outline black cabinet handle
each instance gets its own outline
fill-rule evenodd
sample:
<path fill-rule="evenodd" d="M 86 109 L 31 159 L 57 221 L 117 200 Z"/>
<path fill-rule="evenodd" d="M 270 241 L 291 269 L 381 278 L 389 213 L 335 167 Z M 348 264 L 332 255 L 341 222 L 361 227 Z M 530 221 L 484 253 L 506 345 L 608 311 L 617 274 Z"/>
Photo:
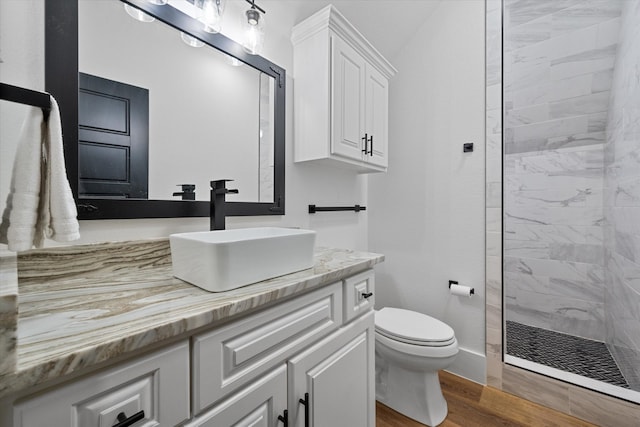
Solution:
<path fill-rule="evenodd" d="M 365 155 L 368 154 L 368 144 L 369 138 L 368 140 L 368 135 L 366 132 L 365 135 L 362 139 L 364 143 L 364 149 L 361 150 Z"/>
<path fill-rule="evenodd" d="M 305 393 L 304 398 L 305 399 L 299 399 L 299 403 L 303 405 L 304 405 L 304 425 L 305 427 L 309 427 L 309 393 Z"/>
<path fill-rule="evenodd" d="M 113 425 L 113 427 L 128 427 L 132 425 L 138 421 L 144 419 L 145 415 L 144 410 L 142 410 L 127 418 L 125 413 L 121 412 L 117 415 L 117 419 L 118 423 Z"/>
<path fill-rule="evenodd" d="M 278 417 L 278 421 L 282 421 L 284 427 L 288 427 L 288 410 L 284 410 L 283 415 L 279 415 Z"/>
<path fill-rule="evenodd" d="M 362 298 L 367 299 L 374 295 L 373 294 L 372 292 L 367 292 L 369 293 L 363 293 L 361 294 Z"/>
<path fill-rule="evenodd" d="M 372 157 L 373 155 L 373 135 L 371 135 L 369 141 L 369 153 Z"/>

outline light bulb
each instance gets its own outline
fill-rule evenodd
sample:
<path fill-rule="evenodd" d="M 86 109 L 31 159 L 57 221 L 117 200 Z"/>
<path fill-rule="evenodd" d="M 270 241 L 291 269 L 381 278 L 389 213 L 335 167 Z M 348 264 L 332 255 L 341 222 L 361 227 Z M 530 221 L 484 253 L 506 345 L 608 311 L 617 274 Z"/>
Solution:
<path fill-rule="evenodd" d="M 204 0 L 200 20 L 204 25 L 204 31 L 211 33 L 219 33 L 221 30 L 222 17 L 226 3 L 226 0 Z"/>
<path fill-rule="evenodd" d="M 183 41 L 184 42 L 188 45 L 192 47 L 198 48 L 204 46 L 204 43 L 198 39 L 189 35 L 185 33 L 181 32 L 180 34 Z"/>
<path fill-rule="evenodd" d="M 124 4 L 124 8 L 128 15 L 137 20 L 141 22 L 146 22 L 146 23 L 155 21 L 155 18 L 147 14 L 142 11 L 127 4 Z"/>
<path fill-rule="evenodd" d="M 265 17 L 258 10 L 251 8 L 246 11 L 244 19 L 243 18 L 244 36 L 243 47 L 246 52 L 253 55 L 258 55 L 261 53 L 264 41 L 264 35 Z"/>

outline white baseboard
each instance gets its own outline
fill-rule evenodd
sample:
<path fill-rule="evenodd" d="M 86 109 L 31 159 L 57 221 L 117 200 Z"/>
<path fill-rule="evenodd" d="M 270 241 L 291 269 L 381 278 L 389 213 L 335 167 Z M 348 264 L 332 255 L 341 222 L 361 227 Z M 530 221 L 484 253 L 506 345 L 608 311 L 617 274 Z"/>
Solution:
<path fill-rule="evenodd" d="M 458 354 L 455 360 L 446 370 L 448 372 L 470 380 L 483 385 L 486 385 L 486 356 L 460 347 Z"/>

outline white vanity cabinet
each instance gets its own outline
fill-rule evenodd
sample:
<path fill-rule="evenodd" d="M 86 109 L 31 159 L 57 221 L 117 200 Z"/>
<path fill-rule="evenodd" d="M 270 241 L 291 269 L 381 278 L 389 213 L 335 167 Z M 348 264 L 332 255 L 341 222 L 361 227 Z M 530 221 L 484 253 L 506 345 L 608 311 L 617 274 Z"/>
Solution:
<path fill-rule="evenodd" d="M 14 427 L 64 426 L 107 427 L 117 425 L 118 421 L 144 411 L 139 420 L 126 425 L 137 427 L 168 426 L 198 426 L 331 427 L 336 426 L 375 427 L 373 270 L 367 270 L 222 324 L 201 329 L 185 336 L 178 342 L 121 362 L 114 366 L 50 388 L 42 393 L 12 401 Z"/>
<path fill-rule="evenodd" d="M 294 111 L 295 131 L 294 154 L 295 162 L 312 161 L 327 161 L 355 169 L 360 172 L 386 172 L 388 161 L 388 81 L 397 71 L 331 4 L 294 27 L 292 34 L 294 49 Z"/>
<path fill-rule="evenodd" d="M 374 323 L 372 305 L 349 317 L 353 322 L 345 321 L 344 313 L 354 313 L 352 299 L 345 299 L 344 294 L 366 290 L 373 294 L 373 272 L 369 270 L 256 314 L 194 337 L 193 342 L 193 400 L 195 420 L 189 426 L 225 426 L 230 425 L 283 426 L 285 416 L 289 426 L 306 427 L 338 426 L 371 427 L 375 426 L 374 353 Z"/>

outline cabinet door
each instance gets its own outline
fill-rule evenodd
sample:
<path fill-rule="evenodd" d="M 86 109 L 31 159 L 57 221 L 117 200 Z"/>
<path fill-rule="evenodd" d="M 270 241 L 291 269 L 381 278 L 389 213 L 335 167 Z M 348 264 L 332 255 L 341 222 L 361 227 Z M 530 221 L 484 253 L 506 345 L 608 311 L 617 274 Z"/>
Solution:
<path fill-rule="evenodd" d="M 258 379 L 239 392 L 229 397 L 189 423 L 184 427 L 218 427 L 223 426 L 246 427 L 274 427 L 285 424 L 278 417 L 284 416 L 287 400 L 287 375 L 285 364 Z"/>
<path fill-rule="evenodd" d="M 289 413 L 290 425 L 298 427 L 330 427 L 334 426 L 371 427 L 375 426 L 374 367 L 374 322 L 373 311 L 344 327 L 288 362 L 289 388 Z M 309 410 L 309 423 L 305 426 L 305 410 Z M 305 398 L 305 393 L 309 393 L 304 404 L 299 401 Z"/>
<path fill-rule="evenodd" d="M 365 74 L 366 62 L 358 53 L 345 42 L 337 37 L 331 37 L 332 61 L 332 86 L 331 90 L 332 114 L 332 124 L 331 153 L 337 155 L 360 161 L 363 157 L 365 125 L 365 114 L 364 110 L 365 94 Z"/>
<path fill-rule="evenodd" d="M 367 162 L 383 167 L 387 167 L 388 161 L 387 151 L 388 147 L 388 80 L 379 72 L 371 66 L 367 66 L 366 73 L 366 132 L 369 138 L 368 145 L 368 152 L 365 157 Z"/>

